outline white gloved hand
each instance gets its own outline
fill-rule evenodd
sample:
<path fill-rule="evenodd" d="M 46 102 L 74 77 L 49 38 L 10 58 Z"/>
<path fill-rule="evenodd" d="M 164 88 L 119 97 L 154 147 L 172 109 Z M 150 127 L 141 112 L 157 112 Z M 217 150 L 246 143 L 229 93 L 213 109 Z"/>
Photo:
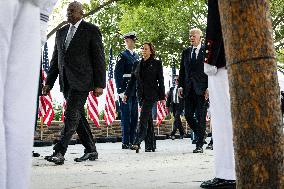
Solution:
<path fill-rule="evenodd" d="M 125 92 L 121 93 L 118 94 L 119 98 L 123 99 L 124 97 L 124 93 Z"/>
<path fill-rule="evenodd" d="M 209 65 L 211 64 L 204 63 L 204 74 L 205 72 L 208 76 L 215 75 L 217 72 L 217 67 L 215 66 Z"/>

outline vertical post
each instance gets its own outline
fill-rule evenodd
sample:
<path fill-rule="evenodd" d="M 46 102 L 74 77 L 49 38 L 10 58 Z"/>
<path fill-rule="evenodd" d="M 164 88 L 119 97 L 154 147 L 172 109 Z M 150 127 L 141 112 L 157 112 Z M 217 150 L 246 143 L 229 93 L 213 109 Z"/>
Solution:
<path fill-rule="evenodd" d="M 269 1 L 265 0 L 218 0 L 227 64 L 230 90 L 232 118 L 233 125 L 237 183 L 237 188 L 242 189 L 263 188 L 284 189 L 284 158 L 283 123 L 281 118 L 280 99 L 280 92 L 277 77 L 277 67 L 275 59 L 275 54 L 272 35 L 272 28 L 269 10 Z"/>
<path fill-rule="evenodd" d="M 44 124 L 43 120 L 43 116 L 41 116 L 40 119 L 40 139 L 42 142 L 43 138 L 43 124 Z"/>

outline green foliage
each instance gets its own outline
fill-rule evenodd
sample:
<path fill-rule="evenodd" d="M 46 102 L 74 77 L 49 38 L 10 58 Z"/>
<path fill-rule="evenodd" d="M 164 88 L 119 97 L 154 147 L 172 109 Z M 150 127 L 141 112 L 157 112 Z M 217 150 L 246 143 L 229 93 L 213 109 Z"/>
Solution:
<path fill-rule="evenodd" d="M 54 116 L 53 120 L 57 121 L 61 121 L 62 113 L 62 106 L 61 105 L 55 106 L 57 105 L 53 105 L 54 111 Z"/>
<path fill-rule="evenodd" d="M 182 51 L 188 44 L 188 33 L 190 28 L 197 27 L 203 30 L 205 29 L 205 24 L 204 20 L 206 20 L 207 7 L 203 1 L 174 1 L 170 3 L 170 7 L 166 4 L 160 5 L 158 0 L 156 6 L 151 6 L 143 1 L 135 6 L 124 5 L 120 6 L 124 13 L 120 22 L 119 25 L 120 30 L 124 33 L 131 31 L 137 32 L 139 41 L 138 42 L 139 47 L 143 42 L 148 41 L 153 43 L 156 49 L 158 57 L 162 59 L 164 65 L 167 66 L 171 64 L 174 59 L 179 60 Z"/>
<path fill-rule="evenodd" d="M 272 24 L 274 36 L 275 48 L 278 53 L 278 56 L 282 54 L 282 62 L 283 62 L 283 58 L 284 40 L 284 0 L 271 0 L 270 3 L 270 11 L 272 19 Z M 281 57 L 278 57 L 278 59 L 281 58 Z M 279 52 L 282 51 L 282 53 Z"/>
<path fill-rule="evenodd" d="M 148 41 L 154 43 L 158 57 L 162 59 L 164 66 L 169 66 L 174 60 L 179 62 L 182 50 L 189 45 L 188 32 L 190 28 L 197 27 L 205 32 L 206 24 L 207 6 L 205 0 L 120 0 L 116 0 L 111 4 L 104 7 L 94 14 L 84 19 L 99 26 L 103 35 L 103 39 L 107 61 L 109 63 L 109 48 L 112 46 L 114 57 L 118 55 L 124 48 L 124 43 L 122 39 L 122 34 L 130 31 L 134 31 L 138 33 L 137 49 L 141 46 L 143 42 Z M 284 0 L 270 0 L 270 9 L 274 34 L 275 43 L 276 51 L 277 49 L 278 60 L 283 60 L 284 30 Z M 91 2 L 87 4 L 83 4 L 84 9 L 86 14 L 87 13 L 108 1 L 89 0 Z M 60 13 L 59 9 L 66 8 L 66 5 L 72 0 L 63 0 L 55 12 Z M 62 19 L 62 14 L 58 16 Z M 56 20 L 54 15 L 52 18 Z"/>

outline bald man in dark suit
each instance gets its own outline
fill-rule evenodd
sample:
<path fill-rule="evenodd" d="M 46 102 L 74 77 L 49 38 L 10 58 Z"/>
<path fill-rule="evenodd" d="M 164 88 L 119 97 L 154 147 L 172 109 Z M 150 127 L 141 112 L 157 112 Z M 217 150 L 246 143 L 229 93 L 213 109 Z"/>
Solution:
<path fill-rule="evenodd" d="M 102 37 L 98 27 L 83 20 L 82 21 L 83 13 L 82 5 L 78 2 L 75 1 L 70 3 L 67 10 L 67 16 L 69 24 L 58 30 L 56 34 L 55 46 L 50 69 L 48 73 L 46 84 L 43 88 L 43 94 L 47 94 L 52 88 L 58 75 L 59 75 L 59 80 L 61 92 L 63 92 L 67 106 L 65 113 L 64 126 L 60 140 L 54 147 L 54 153 L 50 156 L 46 156 L 46 160 L 60 165 L 64 163 L 64 156 L 67 150 L 68 145 L 75 131 L 76 131 L 85 149 L 83 157 L 73 159 L 78 162 L 89 160 L 94 160 L 98 158 L 98 154 L 96 148 L 94 139 L 89 125 L 84 113 L 84 105 L 90 91 L 92 91 L 96 97 L 101 95 L 105 86 L 106 77 L 104 48 L 102 42 Z"/>

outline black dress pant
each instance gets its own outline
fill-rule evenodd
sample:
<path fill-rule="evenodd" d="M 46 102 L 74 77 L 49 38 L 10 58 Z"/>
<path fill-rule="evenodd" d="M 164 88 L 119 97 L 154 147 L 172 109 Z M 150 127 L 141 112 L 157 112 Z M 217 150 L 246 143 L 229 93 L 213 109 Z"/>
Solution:
<path fill-rule="evenodd" d="M 171 133 L 172 136 L 176 134 L 177 128 L 179 131 L 180 135 L 184 135 L 185 133 L 184 134 L 184 129 L 182 125 L 181 119 L 180 117 L 183 111 L 183 104 L 179 103 L 174 103 L 172 104 L 174 119 L 174 124 L 173 131 Z"/>
<path fill-rule="evenodd" d="M 195 90 L 191 90 L 190 94 L 184 97 L 185 107 L 185 117 L 190 127 L 196 135 L 197 137 L 197 141 L 196 146 L 198 147 L 202 147 L 204 139 L 206 126 L 206 118 L 207 106 L 204 95 L 198 95 L 193 91 Z"/>
<path fill-rule="evenodd" d="M 140 144 L 145 138 L 145 148 L 148 149 L 154 149 L 156 148 L 155 141 L 154 127 L 153 123 L 152 114 L 152 108 L 155 102 L 154 101 L 144 100 L 143 100 L 142 104 L 140 117 L 139 120 L 139 124 L 137 128 L 137 134 L 135 139 L 134 144 Z"/>
<path fill-rule="evenodd" d="M 91 152 L 95 152 L 96 150 L 95 141 L 91 132 L 91 129 L 85 116 L 84 105 L 87 99 L 89 92 L 87 91 L 81 92 L 83 91 L 78 91 L 71 89 L 69 89 L 63 93 L 66 101 L 66 108 L 64 120 L 64 126 L 61 133 L 61 137 L 59 142 L 53 147 L 56 152 L 60 152 L 64 155 L 66 153 L 68 145 L 72 137 L 72 136 L 75 132 L 76 131 L 82 143 L 85 148 L 85 153 Z"/>

